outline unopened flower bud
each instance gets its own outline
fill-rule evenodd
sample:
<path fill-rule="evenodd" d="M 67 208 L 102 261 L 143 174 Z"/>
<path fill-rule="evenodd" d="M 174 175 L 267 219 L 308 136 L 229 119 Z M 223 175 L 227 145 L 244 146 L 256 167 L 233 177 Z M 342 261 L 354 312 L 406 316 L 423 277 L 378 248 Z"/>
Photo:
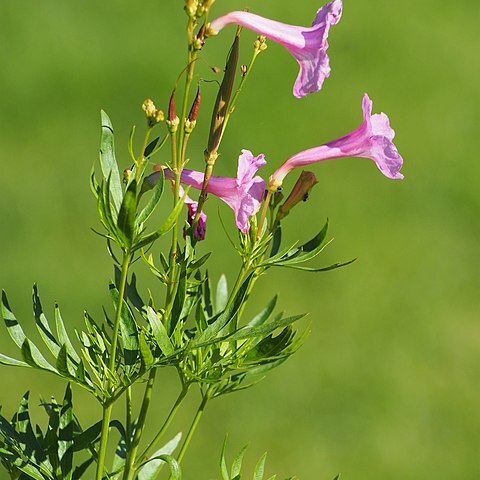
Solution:
<path fill-rule="evenodd" d="M 178 130 L 179 120 L 179 119 L 176 115 L 173 120 L 166 120 L 166 123 L 170 133 L 173 134 Z"/>
<path fill-rule="evenodd" d="M 254 48 L 257 53 L 258 53 L 267 49 L 266 37 L 262 35 L 260 35 L 254 43 Z"/>
<path fill-rule="evenodd" d="M 205 43 L 206 24 L 204 23 L 197 34 L 194 43 L 194 48 L 197 50 L 201 50 L 201 49 Z"/>
<path fill-rule="evenodd" d="M 142 106 L 142 108 L 146 114 L 147 120 L 149 125 L 152 126 L 164 120 L 164 114 L 162 110 L 157 109 L 155 105 L 151 99 L 146 99 Z"/>
<path fill-rule="evenodd" d="M 222 70 L 218 67 L 214 66 L 215 67 L 211 67 L 211 68 L 214 73 L 218 73 Z"/>
<path fill-rule="evenodd" d="M 201 101 L 201 95 L 200 86 L 197 87 L 197 92 L 193 103 L 188 116 L 188 121 L 193 122 L 197 120 L 198 114 Z"/>
<path fill-rule="evenodd" d="M 198 0 L 185 0 L 185 10 L 187 14 L 190 18 L 195 18 L 198 7 Z"/>
<path fill-rule="evenodd" d="M 128 184 L 130 181 L 132 174 L 132 170 L 128 168 L 125 168 L 123 172 L 123 179 L 125 184 Z"/>
<path fill-rule="evenodd" d="M 305 171 L 302 171 L 299 178 L 293 188 L 290 194 L 284 203 L 280 207 L 277 214 L 277 221 L 279 221 L 287 216 L 292 208 L 302 201 L 306 201 L 312 188 L 318 183 L 317 179 L 314 173 Z"/>
<path fill-rule="evenodd" d="M 245 76 L 247 72 L 248 68 L 247 65 L 243 64 L 242 66 L 241 64 L 241 72 L 243 76 Z"/>
<path fill-rule="evenodd" d="M 156 111 L 156 108 L 152 100 L 150 99 L 146 99 L 143 104 L 142 107 L 148 119 L 154 116 Z"/>

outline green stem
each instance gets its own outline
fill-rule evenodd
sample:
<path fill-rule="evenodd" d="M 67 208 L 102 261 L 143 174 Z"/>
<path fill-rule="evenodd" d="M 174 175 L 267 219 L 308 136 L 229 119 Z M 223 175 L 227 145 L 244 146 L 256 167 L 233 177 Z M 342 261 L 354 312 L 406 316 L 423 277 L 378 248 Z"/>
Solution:
<path fill-rule="evenodd" d="M 151 400 L 157 368 L 152 368 L 150 372 L 143 399 L 132 443 L 128 452 L 125 467 L 123 478 L 125 480 L 134 480 L 136 469 L 134 468 L 134 464 L 140 441 L 145 425 L 146 417 Z"/>
<path fill-rule="evenodd" d="M 179 395 L 161 428 L 154 438 L 150 443 L 138 457 L 134 464 L 138 465 L 142 463 L 153 451 L 159 441 L 162 437 L 165 432 L 168 428 L 176 414 L 182 402 L 188 391 L 188 385 L 183 385 L 182 390 Z"/>
<path fill-rule="evenodd" d="M 125 396 L 126 402 L 126 426 L 125 424 L 126 432 L 126 440 L 127 448 L 129 447 L 132 436 L 132 429 L 131 431 L 132 425 L 132 391 L 131 385 L 127 387 Z"/>
<path fill-rule="evenodd" d="M 115 369 L 116 359 L 116 355 L 120 325 L 121 315 L 126 287 L 128 271 L 131 261 L 131 252 L 125 252 L 123 258 L 119 288 L 119 294 L 118 301 L 114 323 L 114 328 L 112 336 L 112 342 L 108 370 L 113 375 Z M 103 404 L 102 426 L 96 474 L 96 480 L 102 480 L 106 455 L 109 432 L 109 427 L 113 404 L 108 398 Z M 110 395 L 111 385 L 110 375 L 107 375 L 105 389 L 108 395 Z"/>
<path fill-rule="evenodd" d="M 145 156 L 144 156 L 146 148 L 147 147 L 151 132 L 153 127 L 149 125 L 148 124 L 146 131 L 141 151 L 136 163 L 136 168 L 135 181 L 136 179 L 137 183 L 141 176 L 143 168 L 142 168 L 145 160 Z"/>
<path fill-rule="evenodd" d="M 179 453 L 177 460 L 179 464 L 180 464 L 185 454 L 190 442 L 197 427 L 202 416 L 207 403 L 209 399 L 213 389 L 213 385 L 208 387 L 208 388 L 204 395 L 203 394 L 202 400 L 191 425 L 184 442 Z"/>
<path fill-rule="evenodd" d="M 267 195 L 264 201 L 259 223 L 258 222 L 257 235 L 257 239 L 261 237 L 260 236 L 262 232 L 263 226 L 268 210 L 273 193 L 273 190 L 269 189 L 267 193 Z"/>

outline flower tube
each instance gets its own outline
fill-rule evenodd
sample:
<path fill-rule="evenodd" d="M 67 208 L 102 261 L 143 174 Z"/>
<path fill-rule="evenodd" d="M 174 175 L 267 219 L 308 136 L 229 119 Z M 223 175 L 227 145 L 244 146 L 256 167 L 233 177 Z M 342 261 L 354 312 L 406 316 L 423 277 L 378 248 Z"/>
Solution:
<path fill-rule="evenodd" d="M 331 26 L 339 22 L 342 12 L 342 0 L 333 0 L 319 9 L 311 27 L 303 27 L 280 23 L 249 12 L 241 11 L 234 11 L 212 21 L 210 27 L 216 34 L 228 24 L 239 24 L 283 45 L 292 54 L 299 64 L 300 70 L 293 89 L 294 95 L 298 98 L 317 91 L 321 89 L 324 81 L 330 74 L 329 58 L 327 54 L 328 44 L 328 35 Z"/>
<path fill-rule="evenodd" d="M 368 95 L 364 94 L 362 105 L 364 118 L 362 123 L 357 129 L 346 135 L 325 144 L 301 152 L 289 158 L 270 178 L 270 188 L 276 189 L 282 184 L 285 177 L 292 169 L 325 160 L 350 156 L 362 157 L 372 159 L 383 174 L 387 177 L 393 179 L 403 179 L 403 175 L 399 172 L 403 164 L 403 160 L 393 142 L 395 132 L 390 126 L 388 115 L 382 113 L 372 115 L 372 102 Z"/>

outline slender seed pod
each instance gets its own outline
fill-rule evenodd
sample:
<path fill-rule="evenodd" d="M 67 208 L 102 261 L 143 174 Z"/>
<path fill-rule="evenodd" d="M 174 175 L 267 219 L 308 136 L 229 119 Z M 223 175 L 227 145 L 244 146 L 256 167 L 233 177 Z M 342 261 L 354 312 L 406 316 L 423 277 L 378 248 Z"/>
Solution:
<path fill-rule="evenodd" d="M 206 159 L 217 152 L 223 133 L 224 124 L 234 84 L 238 61 L 239 53 L 239 41 L 241 37 L 237 34 L 231 48 L 228 56 L 224 75 L 217 97 L 212 116 L 208 145 L 206 155 Z"/>
<path fill-rule="evenodd" d="M 176 116 L 176 112 L 175 95 L 175 90 L 173 90 L 169 101 L 168 116 L 168 120 L 171 122 L 175 120 Z"/>

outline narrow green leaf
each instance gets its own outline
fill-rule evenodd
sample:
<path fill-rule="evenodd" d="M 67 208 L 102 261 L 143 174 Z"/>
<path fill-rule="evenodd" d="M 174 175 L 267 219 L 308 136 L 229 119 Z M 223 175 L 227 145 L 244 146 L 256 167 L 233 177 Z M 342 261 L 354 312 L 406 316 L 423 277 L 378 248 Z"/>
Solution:
<path fill-rule="evenodd" d="M 160 458 L 163 455 L 169 455 L 173 454 L 179 443 L 183 434 L 178 433 L 175 437 L 163 446 L 153 454 L 151 459 L 139 470 L 138 480 L 155 480 L 162 468 L 165 463 L 165 461 Z"/>
<path fill-rule="evenodd" d="M 342 263 L 336 263 L 326 267 L 307 267 L 296 265 L 287 264 L 277 265 L 280 267 L 289 268 L 302 271 L 311 272 L 324 272 L 340 268 L 351 264 L 357 260 L 356 258 L 349 261 Z"/>
<path fill-rule="evenodd" d="M 55 304 L 55 320 L 56 328 L 58 339 L 59 345 L 65 345 L 68 353 L 76 363 L 80 363 L 80 358 L 73 346 L 71 342 L 67 332 L 63 321 L 61 315 L 60 310 L 57 304 Z"/>
<path fill-rule="evenodd" d="M 222 274 L 219 279 L 216 290 L 216 299 L 215 301 L 216 313 L 222 312 L 225 308 L 227 304 L 228 300 L 228 288 L 226 276 Z"/>
<path fill-rule="evenodd" d="M 138 216 L 137 221 L 138 225 L 142 224 L 148 219 L 155 209 L 159 202 L 162 196 L 164 188 L 164 175 L 163 170 L 160 170 L 157 182 L 153 190 L 152 195 L 150 199 L 147 204 Z"/>
<path fill-rule="evenodd" d="M 47 319 L 44 313 L 38 293 L 37 286 L 34 284 L 32 297 L 33 301 L 34 315 L 37 328 L 45 344 L 50 351 L 55 358 L 57 356 L 60 349 L 60 346 L 54 336 Z"/>
<path fill-rule="evenodd" d="M 279 319 L 265 324 L 253 327 L 246 326 L 240 329 L 235 333 L 229 337 L 229 340 L 238 340 L 247 338 L 262 337 L 271 333 L 275 330 L 279 328 L 283 328 L 293 323 L 306 316 L 306 314 L 302 314 Z"/>
<path fill-rule="evenodd" d="M 94 459 L 95 458 L 91 457 L 74 469 L 72 480 L 79 480 L 83 477 L 85 472 L 88 468 L 94 461 Z"/>
<path fill-rule="evenodd" d="M 19 348 L 21 348 L 26 338 L 23 330 L 19 324 L 9 305 L 7 297 L 5 291 L 2 291 L 2 302 L 1 307 L 2 311 L 2 315 L 9 334 L 12 339 Z"/>
<path fill-rule="evenodd" d="M 26 338 L 25 339 L 21 348 L 23 357 L 26 363 L 33 367 L 41 369 L 55 373 L 58 373 L 56 369 L 48 363 L 35 345 Z"/>
<path fill-rule="evenodd" d="M 101 114 L 101 121 L 102 125 L 101 132 L 100 158 L 101 168 L 105 179 L 110 177 L 111 179 L 110 189 L 115 206 L 118 212 L 122 199 L 122 187 L 121 180 L 115 156 L 114 145 L 114 131 L 110 119 L 106 113 L 102 109 Z"/>
<path fill-rule="evenodd" d="M 260 459 L 255 467 L 253 480 L 263 480 L 264 474 L 265 465 L 267 453 L 265 453 Z"/>
<path fill-rule="evenodd" d="M 137 195 L 136 190 L 137 184 L 135 179 L 130 182 L 130 183 L 125 193 L 120 209 L 117 220 L 117 226 L 123 234 L 127 247 L 131 247 L 135 234 L 135 219 L 137 204 Z"/>
<path fill-rule="evenodd" d="M 244 446 L 240 452 L 235 458 L 232 465 L 231 471 L 231 475 L 232 479 L 235 479 L 235 477 L 240 477 L 243 460 L 244 455 L 248 447 L 248 445 Z"/>
<path fill-rule="evenodd" d="M 154 363 L 154 357 L 146 340 L 144 332 L 140 332 L 139 337 L 139 348 L 141 357 L 144 365 L 146 369 L 149 369 Z"/>
<path fill-rule="evenodd" d="M 144 157 L 146 158 L 150 156 L 155 149 L 158 143 L 160 137 L 157 137 L 149 143 L 145 149 L 144 153 Z"/>
<path fill-rule="evenodd" d="M 329 225 L 329 220 L 327 219 L 325 224 L 321 231 L 313 238 L 300 247 L 302 251 L 306 252 L 310 252 L 316 249 L 322 244 L 326 237 L 328 231 Z"/>
<path fill-rule="evenodd" d="M 165 356 L 169 356 L 173 354 L 174 350 L 173 346 L 168 335 L 167 331 L 165 327 L 156 313 L 149 305 L 146 310 L 147 315 L 147 319 L 152 329 L 152 332 L 157 342 L 159 347 Z"/>
<path fill-rule="evenodd" d="M 72 394 L 70 384 L 68 384 L 65 394 L 60 414 L 59 425 L 59 435 L 58 454 L 60 461 L 62 476 L 62 480 L 72 480 L 73 470 L 73 413 Z"/>
<path fill-rule="evenodd" d="M 228 472 L 225 454 L 226 454 L 226 449 L 228 436 L 225 436 L 221 452 L 220 461 L 220 469 L 222 477 L 222 480 L 230 480 L 230 478 Z"/>
<path fill-rule="evenodd" d="M 98 440 L 101 430 L 102 422 L 100 421 L 90 427 L 86 430 L 79 434 L 74 437 L 73 449 L 75 453 L 76 452 L 81 451 L 90 447 Z"/>
<path fill-rule="evenodd" d="M 273 234 L 272 245 L 271 251 L 270 253 L 270 257 L 274 257 L 279 251 L 281 245 L 282 237 L 282 230 L 280 224 L 275 230 Z"/>
<path fill-rule="evenodd" d="M 275 295 L 265 308 L 250 321 L 247 326 L 249 327 L 253 327 L 261 325 L 268 319 L 275 308 L 278 299 L 278 295 Z"/>
<path fill-rule="evenodd" d="M 137 250 L 143 247 L 152 243 L 160 237 L 167 233 L 171 229 L 175 223 L 183 207 L 185 198 L 187 195 L 189 187 L 187 187 L 182 197 L 176 204 L 174 208 L 169 215 L 162 226 L 156 231 L 152 233 L 142 237 L 137 241 L 135 243 L 133 247 L 133 251 Z"/>
<path fill-rule="evenodd" d="M 216 337 L 227 324 L 234 318 L 240 307 L 243 303 L 253 275 L 251 273 L 243 283 L 231 304 L 202 332 L 193 340 L 192 345 L 193 348 L 204 342 L 208 341 Z"/>
<path fill-rule="evenodd" d="M 2 354 L 0 354 L 0 364 L 10 366 L 28 367 L 30 366 L 26 363 L 20 360 L 15 359 Z"/>
<path fill-rule="evenodd" d="M 131 373 L 135 365 L 139 352 L 138 329 L 135 319 L 125 300 L 122 300 L 122 306 L 120 320 L 120 329 L 123 347 L 124 351 L 125 371 L 128 376 Z M 118 305 L 119 293 L 116 287 L 112 284 L 110 284 L 110 294 L 115 305 Z"/>
<path fill-rule="evenodd" d="M 129 137 L 128 146 L 128 150 L 133 163 L 137 162 L 136 161 L 136 159 L 133 147 L 133 143 L 135 135 L 136 128 L 135 124 L 134 126 L 132 126 Z"/>

